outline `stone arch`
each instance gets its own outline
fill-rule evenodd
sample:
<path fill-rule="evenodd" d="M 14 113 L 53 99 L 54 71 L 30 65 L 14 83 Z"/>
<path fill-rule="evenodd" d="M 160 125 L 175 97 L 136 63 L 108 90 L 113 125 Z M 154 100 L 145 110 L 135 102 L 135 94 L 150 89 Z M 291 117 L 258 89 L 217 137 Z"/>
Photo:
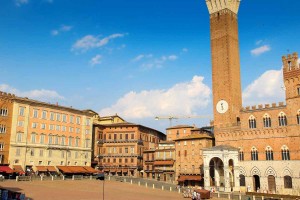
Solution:
<path fill-rule="evenodd" d="M 293 173 L 291 169 L 287 167 L 284 167 L 283 171 L 282 172 L 282 177 L 287 176 L 291 176 L 292 178 L 293 174 Z"/>
<path fill-rule="evenodd" d="M 240 167 L 239 170 L 240 168 L 240 174 L 245 175 L 243 176 L 247 176 L 247 175 L 246 171 L 244 167 Z"/>
<path fill-rule="evenodd" d="M 265 174 L 266 178 L 267 176 L 271 175 L 275 177 L 277 177 L 276 171 L 271 167 L 270 166 L 266 169 Z"/>
<path fill-rule="evenodd" d="M 252 176 L 256 175 L 261 176 L 261 173 L 259 169 L 255 166 L 255 167 L 252 168 L 250 172 L 251 173 L 251 177 Z"/>

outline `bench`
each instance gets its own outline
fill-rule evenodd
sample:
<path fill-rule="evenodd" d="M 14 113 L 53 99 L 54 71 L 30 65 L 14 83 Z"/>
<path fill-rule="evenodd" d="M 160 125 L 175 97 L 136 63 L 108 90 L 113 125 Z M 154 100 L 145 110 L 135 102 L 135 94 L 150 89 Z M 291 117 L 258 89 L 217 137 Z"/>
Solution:
<path fill-rule="evenodd" d="M 16 179 L 16 181 L 31 181 L 31 176 L 17 176 Z"/>

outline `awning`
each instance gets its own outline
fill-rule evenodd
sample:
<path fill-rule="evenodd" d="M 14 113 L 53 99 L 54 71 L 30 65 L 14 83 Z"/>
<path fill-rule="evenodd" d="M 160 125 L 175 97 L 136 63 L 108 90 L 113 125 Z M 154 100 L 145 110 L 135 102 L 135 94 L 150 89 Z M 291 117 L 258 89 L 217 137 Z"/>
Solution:
<path fill-rule="evenodd" d="M 170 166 L 174 165 L 174 160 L 163 160 L 161 161 L 154 161 L 154 165 L 159 166 L 168 165 L 172 165 Z"/>
<path fill-rule="evenodd" d="M 13 169 L 17 172 L 22 173 L 24 173 L 24 170 L 23 170 L 21 165 L 13 165 Z"/>
<path fill-rule="evenodd" d="M 16 172 L 10 168 L 11 167 L 5 166 L 0 166 L 0 172 L 9 173 L 11 173 Z"/>
<path fill-rule="evenodd" d="M 47 166 L 47 170 L 50 172 L 57 172 L 56 168 L 53 166 Z"/>
<path fill-rule="evenodd" d="M 45 166 L 36 166 L 37 171 L 42 172 L 47 172 L 47 167 Z"/>
<path fill-rule="evenodd" d="M 201 181 L 202 177 L 199 175 L 180 175 L 179 179 L 178 177 L 178 182 L 181 182 L 189 180 L 196 181 Z"/>
<path fill-rule="evenodd" d="M 110 172 L 115 173 L 116 171 L 116 169 L 111 169 Z"/>
<path fill-rule="evenodd" d="M 73 173 L 73 171 L 70 171 L 72 170 L 68 168 L 70 167 L 64 166 L 56 166 L 58 169 L 64 173 Z"/>
<path fill-rule="evenodd" d="M 87 166 L 83 167 L 83 168 L 90 173 L 98 173 L 99 171 L 89 166 Z"/>
<path fill-rule="evenodd" d="M 117 171 L 118 173 L 122 173 L 122 169 L 118 169 Z"/>

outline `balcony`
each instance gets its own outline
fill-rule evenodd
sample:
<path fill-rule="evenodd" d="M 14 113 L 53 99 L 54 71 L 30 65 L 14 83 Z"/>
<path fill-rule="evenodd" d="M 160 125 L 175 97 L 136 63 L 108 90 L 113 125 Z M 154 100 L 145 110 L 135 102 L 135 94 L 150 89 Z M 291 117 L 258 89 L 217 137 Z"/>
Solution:
<path fill-rule="evenodd" d="M 140 140 L 132 139 L 109 139 L 105 140 L 101 140 L 104 142 L 102 143 L 138 143 L 139 141 Z M 100 141 L 99 139 L 98 141 Z"/>
<path fill-rule="evenodd" d="M 137 142 L 138 145 L 143 145 L 143 140 L 140 140 L 140 138 Z"/>
<path fill-rule="evenodd" d="M 98 140 L 97 143 L 99 145 L 103 145 L 104 144 L 104 140 Z"/>

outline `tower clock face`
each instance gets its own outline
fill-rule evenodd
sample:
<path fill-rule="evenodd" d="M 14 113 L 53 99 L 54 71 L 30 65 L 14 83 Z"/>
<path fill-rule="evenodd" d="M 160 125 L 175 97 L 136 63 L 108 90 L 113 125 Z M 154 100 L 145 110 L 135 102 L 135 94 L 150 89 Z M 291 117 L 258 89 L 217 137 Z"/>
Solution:
<path fill-rule="evenodd" d="M 223 114 L 223 113 L 227 112 L 228 108 L 228 103 L 224 100 L 220 100 L 216 105 L 216 109 L 218 113 Z"/>

